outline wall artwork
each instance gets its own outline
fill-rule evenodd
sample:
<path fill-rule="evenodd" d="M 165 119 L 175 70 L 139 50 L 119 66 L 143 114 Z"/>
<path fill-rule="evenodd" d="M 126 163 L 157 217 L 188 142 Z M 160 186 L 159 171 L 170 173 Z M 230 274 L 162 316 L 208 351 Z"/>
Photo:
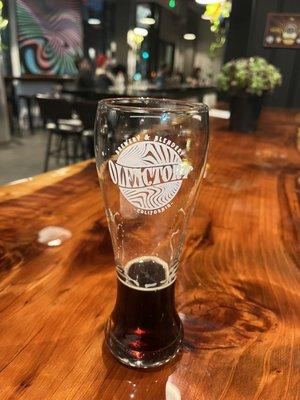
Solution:
<path fill-rule="evenodd" d="M 18 38 L 20 53 L 22 72 L 33 74 L 46 74 L 50 75 L 57 74 L 74 74 L 77 70 L 75 65 L 75 61 L 77 57 L 82 55 L 82 35 L 81 4 L 79 0 L 17 0 Z"/>
<path fill-rule="evenodd" d="M 264 47 L 289 48 L 296 48 L 300 49 L 300 14 L 273 13 L 268 13 L 267 20 L 264 38 Z"/>

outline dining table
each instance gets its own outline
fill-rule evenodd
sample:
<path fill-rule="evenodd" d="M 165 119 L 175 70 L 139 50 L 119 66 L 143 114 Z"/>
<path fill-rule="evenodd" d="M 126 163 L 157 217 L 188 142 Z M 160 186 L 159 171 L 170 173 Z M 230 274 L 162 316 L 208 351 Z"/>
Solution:
<path fill-rule="evenodd" d="M 227 119 L 210 118 L 211 137 L 207 171 L 202 183 L 190 221 L 176 283 L 176 306 L 184 328 L 184 339 L 178 356 L 165 366 L 147 370 L 125 367 L 111 355 L 104 341 L 105 324 L 114 307 L 117 280 L 113 252 L 94 160 L 90 160 L 2 186 L 0 195 L 0 400 L 254 400 L 300 400 L 300 138 L 297 132 L 296 110 L 276 109 L 264 107 L 257 132 L 247 133 L 229 131 Z"/>

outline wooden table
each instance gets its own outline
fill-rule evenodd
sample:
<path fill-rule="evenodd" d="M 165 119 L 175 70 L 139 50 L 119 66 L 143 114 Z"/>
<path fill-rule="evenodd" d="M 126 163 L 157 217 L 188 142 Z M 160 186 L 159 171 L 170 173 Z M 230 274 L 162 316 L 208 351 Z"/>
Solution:
<path fill-rule="evenodd" d="M 114 303 L 116 281 L 112 251 L 94 164 L 89 162 L 42 175 L 23 183 L 2 187 L 0 191 L 0 338 L 0 399 L 61 400 L 180 400 L 263 400 L 295 400 L 300 398 L 299 368 L 300 298 L 299 241 L 300 237 L 300 163 L 293 112 L 266 110 L 261 121 L 261 129 L 255 134 L 229 133 L 226 129 L 227 121 L 212 121 L 213 138 L 209 160 L 210 167 L 189 230 L 177 283 L 177 304 L 185 329 L 184 346 L 177 360 L 161 369 L 145 372 L 124 367 L 112 358 L 103 344 L 103 330 Z M 71 231 L 73 237 L 56 248 L 37 243 L 38 232 L 43 228 L 51 225 L 63 227 Z"/>

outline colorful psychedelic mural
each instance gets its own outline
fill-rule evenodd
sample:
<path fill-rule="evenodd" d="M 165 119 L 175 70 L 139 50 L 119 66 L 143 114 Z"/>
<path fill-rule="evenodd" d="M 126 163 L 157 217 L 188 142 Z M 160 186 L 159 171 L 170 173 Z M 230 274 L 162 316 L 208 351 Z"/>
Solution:
<path fill-rule="evenodd" d="M 77 57 L 82 55 L 82 35 L 81 4 L 79 0 L 17 0 L 18 37 L 22 71 L 23 73 L 38 74 L 74 74 L 77 70 L 75 65 L 75 61 Z"/>

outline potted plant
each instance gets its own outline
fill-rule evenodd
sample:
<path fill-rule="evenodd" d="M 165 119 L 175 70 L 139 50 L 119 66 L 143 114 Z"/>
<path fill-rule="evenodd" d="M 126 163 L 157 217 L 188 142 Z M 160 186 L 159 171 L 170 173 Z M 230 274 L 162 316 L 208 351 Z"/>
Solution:
<path fill-rule="evenodd" d="M 264 94 L 271 91 L 277 86 L 281 84 L 282 78 L 280 71 L 274 66 L 268 63 L 264 58 L 258 57 L 253 57 L 249 58 L 242 58 L 230 61 L 223 66 L 217 80 L 219 89 L 229 94 L 231 98 L 230 105 L 231 116 L 230 119 L 230 129 L 245 132 L 255 131 L 261 110 L 263 98 Z"/>

